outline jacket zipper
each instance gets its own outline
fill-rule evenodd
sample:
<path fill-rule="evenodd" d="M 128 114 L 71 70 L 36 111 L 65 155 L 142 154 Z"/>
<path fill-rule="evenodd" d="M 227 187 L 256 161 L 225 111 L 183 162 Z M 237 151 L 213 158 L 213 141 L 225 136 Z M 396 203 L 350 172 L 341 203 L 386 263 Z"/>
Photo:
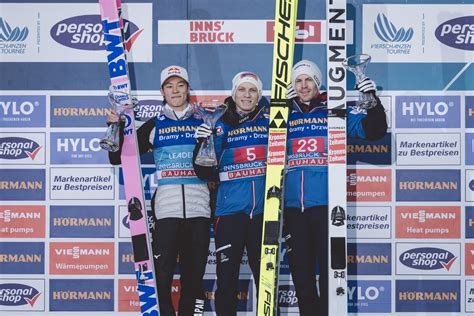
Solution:
<path fill-rule="evenodd" d="M 256 203 L 255 198 L 255 182 L 256 181 L 252 180 L 252 197 L 253 203 L 252 208 L 250 214 L 250 219 L 254 218 L 253 217 L 253 212 L 255 208 Z"/>
<path fill-rule="evenodd" d="M 184 184 L 181 184 L 182 188 L 182 192 L 183 208 L 183 218 L 186 219 L 186 213 L 185 198 L 185 191 Z"/>
<path fill-rule="evenodd" d="M 304 170 L 302 170 L 301 173 L 301 188 L 300 192 L 301 192 L 300 198 L 301 206 L 301 212 L 304 212 Z"/>

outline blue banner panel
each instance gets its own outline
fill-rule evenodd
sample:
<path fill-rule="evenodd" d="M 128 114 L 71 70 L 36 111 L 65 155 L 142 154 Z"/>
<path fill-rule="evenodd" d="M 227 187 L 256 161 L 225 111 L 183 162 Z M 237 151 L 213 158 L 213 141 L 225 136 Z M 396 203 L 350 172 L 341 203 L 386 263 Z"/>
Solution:
<path fill-rule="evenodd" d="M 434 170 L 396 170 L 396 201 L 460 201 L 461 187 L 460 170 L 447 170 L 438 169 Z"/>
<path fill-rule="evenodd" d="M 362 139 L 347 137 L 347 154 L 348 164 L 353 165 L 360 163 L 365 163 L 375 165 L 391 165 L 391 154 L 392 150 L 391 141 L 391 133 L 387 133 L 382 139 L 375 141 L 370 141 Z"/>
<path fill-rule="evenodd" d="M 348 283 L 348 313 L 391 313 L 391 280 L 350 280 Z"/>
<path fill-rule="evenodd" d="M 7 200 L 18 201 L 45 200 L 45 169 L 0 169 L 0 201 L 9 201 Z"/>
<path fill-rule="evenodd" d="M 391 243 L 347 243 L 347 249 L 348 275 L 391 275 Z"/>
<path fill-rule="evenodd" d="M 104 127 L 104 132 L 69 132 L 51 133 L 50 143 L 51 141 L 51 164 L 109 164 L 108 153 L 107 151 L 101 149 L 99 143 L 101 138 L 104 136 L 106 128 Z"/>
<path fill-rule="evenodd" d="M 111 106 L 106 96 L 51 96 L 50 117 L 50 123 L 51 127 L 104 127 L 104 134 L 106 130 L 106 119 L 111 110 Z"/>
<path fill-rule="evenodd" d="M 461 297 L 460 284 L 460 280 L 396 280 L 396 312 L 460 312 L 460 303 Z"/>
<path fill-rule="evenodd" d="M 30 95 L 26 96 L 14 95 L 0 95 L 0 128 L 45 127 L 46 125 L 46 96 L 38 96 Z"/>
<path fill-rule="evenodd" d="M 85 206 L 81 205 L 67 206 L 60 206 L 52 205 L 50 208 L 50 237 L 63 238 L 114 238 L 114 206 Z"/>
<path fill-rule="evenodd" d="M 114 311 L 114 280 L 100 279 L 51 279 L 49 286 L 50 311 Z"/>
<path fill-rule="evenodd" d="M 396 128 L 460 128 L 460 96 L 396 96 L 395 100 L 396 122 Z"/>
<path fill-rule="evenodd" d="M 45 267 L 45 246 L 44 242 L 0 242 L 0 274 L 44 274 L 45 272 L 44 265 Z"/>

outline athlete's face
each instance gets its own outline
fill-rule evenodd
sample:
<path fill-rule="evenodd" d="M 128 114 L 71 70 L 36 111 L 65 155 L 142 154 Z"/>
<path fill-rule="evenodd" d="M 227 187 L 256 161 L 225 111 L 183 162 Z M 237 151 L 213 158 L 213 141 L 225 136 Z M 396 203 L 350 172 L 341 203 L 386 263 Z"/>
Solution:
<path fill-rule="evenodd" d="M 189 92 L 189 87 L 187 83 L 184 79 L 175 76 L 170 78 L 166 80 L 161 89 L 161 92 L 167 103 L 173 110 L 181 111 L 185 109 L 187 104 L 187 100 Z"/>
<path fill-rule="evenodd" d="M 318 88 L 316 84 L 312 79 L 310 76 L 303 74 L 297 77 L 295 81 L 295 90 L 301 101 L 306 102 L 308 102 L 318 94 Z"/>
<path fill-rule="evenodd" d="M 236 108 L 241 111 L 245 112 L 249 112 L 255 109 L 257 105 L 258 99 L 258 91 L 254 84 L 248 82 L 244 82 L 238 86 L 235 92 L 235 98 Z"/>

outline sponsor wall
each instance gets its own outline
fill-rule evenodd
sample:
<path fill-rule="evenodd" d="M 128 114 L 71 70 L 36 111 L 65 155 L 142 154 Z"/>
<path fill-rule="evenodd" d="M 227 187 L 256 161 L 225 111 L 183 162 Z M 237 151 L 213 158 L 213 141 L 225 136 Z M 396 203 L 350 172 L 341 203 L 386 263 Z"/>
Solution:
<path fill-rule="evenodd" d="M 377 4 L 373 1 L 348 0 L 348 53 L 364 52 L 373 56 L 367 75 L 376 80 L 389 122 L 389 132 L 383 139 L 373 142 L 355 139 L 348 139 L 347 199 L 348 203 L 348 312 L 352 314 L 457 315 L 474 313 L 474 127 L 474 70 L 472 64 L 474 45 L 474 1 L 448 1 L 435 5 L 429 2 Z M 0 72 L 7 75 L 0 79 L 0 315 L 55 315 L 59 312 L 83 312 L 87 315 L 137 315 L 138 307 L 121 167 L 109 166 L 107 154 L 97 145 L 105 130 L 105 119 L 110 111 L 106 96 L 108 82 L 98 5 L 89 1 L 34 3 L 12 2 L 0 4 Z M 161 109 L 158 75 L 164 66 L 174 63 L 186 66 L 190 73 L 193 101 L 217 105 L 230 93 L 232 75 L 247 68 L 260 74 L 268 97 L 271 71 L 273 2 L 269 1 L 243 1 L 221 3 L 194 1 L 134 1 L 125 4 L 125 28 L 134 84 L 139 101 L 135 114 L 138 121 L 143 123 Z M 325 71 L 326 41 L 325 1 L 300 1 L 296 57 L 312 59 Z M 280 302 L 283 314 L 298 315 L 297 300 L 289 272 L 286 250 L 282 247 Z M 255 289 L 245 255 L 242 261 L 238 315 L 253 315 L 255 310 Z M 214 307 L 216 254 L 212 239 L 204 283 L 207 315 L 212 315 Z M 142 158 L 146 195 L 149 200 L 158 183 L 149 154 Z M 356 99 L 353 75 L 348 76 L 349 99 Z M 172 289 L 175 306 L 179 298 L 180 284 L 177 276 Z"/>

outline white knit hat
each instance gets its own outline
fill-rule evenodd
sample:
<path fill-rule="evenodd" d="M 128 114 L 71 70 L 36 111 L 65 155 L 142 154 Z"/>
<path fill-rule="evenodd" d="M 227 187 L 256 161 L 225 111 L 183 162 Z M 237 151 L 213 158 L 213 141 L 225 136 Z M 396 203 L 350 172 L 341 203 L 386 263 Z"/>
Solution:
<path fill-rule="evenodd" d="M 307 75 L 312 78 L 319 90 L 320 87 L 322 82 L 322 74 L 318 66 L 313 62 L 306 60 L 302 60 L 295 64 L 292 70 L 292 83 L 294 88 L 295 86 L 295 82 L 298 76 L 302 75 L 303 74 Z"/>
<path fill-rule="evenodd" d="M 171 65 L 162 70 L 161 75 L 161 87 L 165 83 L 168 78 L 175 76 L 179 77 L 186 81 L 189 85 L 189 79 L 187 71 L 185 68 L 175 65 Z"/>
<path fill-rule="evenodd" d="M 247 71 L 245 71 L 237 74 L 236 74 L 232 80 L 232 97 L 235 102 L 235 94 L 238 87 L 243 83 L 247 82 L 252 84 L 257 88 L 258 94 L 258 100 L 260 100 L 262 96 L 263 92 L 263 86 L 262 82 L 258 76 L 255 73 Z"/>

